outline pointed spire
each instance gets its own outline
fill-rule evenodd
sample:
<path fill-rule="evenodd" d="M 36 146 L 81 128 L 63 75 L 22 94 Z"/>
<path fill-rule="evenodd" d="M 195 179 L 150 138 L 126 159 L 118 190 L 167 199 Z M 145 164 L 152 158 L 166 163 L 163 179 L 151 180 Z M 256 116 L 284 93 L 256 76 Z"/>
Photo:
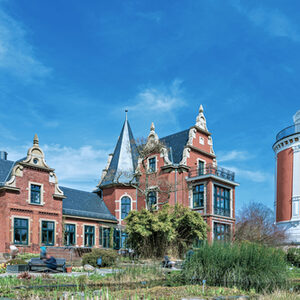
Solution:
<path fill-rule="evenodd" d="M 33 141 L 33 145 L 39 145 L 39 140 L 37 134 L 35 134 L 34 137 Z"/>
<path fill-rule="evenodd" d="M 137 162 L 138 153 L 137 148 L 127 117 L 127 110 L 125 110 L 125 119 L 122 130 L 113 154 L 109 160 L 109 161 L 103 175 L 103 179 L 100 181 L 99 186 L 109 184 L 121 182 L 124 183 L 131 181 L 133 177 L 133 174 L 136 168 Z"/>
<path fill-rule="evenodd" d="M 202 104 L 201 104 L 199 108 L 199 113 L 196 119 L 196 126 L 200 127 L 202 129 L 207 131 L 208 130 L 206 126 L 206 119 L 203 112 L 204 112 L 204 110 Z"/>
<path fill-rule="evenodd" d="M 153 121 L 151 124 L 150 131 L 155 131 L 155 127 Z"/>
<path fill-rule="evenodd" d="M 202 104 L 201 104 L 199 108 L 199 113 L 203 113 L 204 110 Z"/>
<path fill-rule="evenodd" d="M 126 108 L 125 111 L 125 121 L 129 120 L 127 118 L 127 116 L 128 110 Z"/>

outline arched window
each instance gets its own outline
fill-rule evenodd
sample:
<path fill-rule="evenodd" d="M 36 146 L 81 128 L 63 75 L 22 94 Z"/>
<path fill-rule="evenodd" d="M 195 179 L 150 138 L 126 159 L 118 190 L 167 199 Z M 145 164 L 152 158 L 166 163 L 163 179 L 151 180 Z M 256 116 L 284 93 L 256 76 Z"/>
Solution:
<path fill-rule="evenodd" d="M 123 198 L 122 196 L 121 203 L 121 219 L 123 219 L 127 217 L 131 209 L 131 201 L 129 197 L 125 196 Z"/>

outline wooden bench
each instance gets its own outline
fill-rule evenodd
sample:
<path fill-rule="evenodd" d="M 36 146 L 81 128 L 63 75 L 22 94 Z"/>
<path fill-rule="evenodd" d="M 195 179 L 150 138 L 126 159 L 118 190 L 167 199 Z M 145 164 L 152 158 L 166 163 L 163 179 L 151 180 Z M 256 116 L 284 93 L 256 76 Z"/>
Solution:
<path fill-rule="evenodd" d="M 66 272 L 66 260 L 60 258 L 56 259 L 57 264 L 57 268 L 55 270 L 48 268 L 44 260 L 42 260 L 39 258 L 31 258 L 29 262 L 28 261 L 29 271 L 47 272 L 45 271 L 54 272 Z"/>

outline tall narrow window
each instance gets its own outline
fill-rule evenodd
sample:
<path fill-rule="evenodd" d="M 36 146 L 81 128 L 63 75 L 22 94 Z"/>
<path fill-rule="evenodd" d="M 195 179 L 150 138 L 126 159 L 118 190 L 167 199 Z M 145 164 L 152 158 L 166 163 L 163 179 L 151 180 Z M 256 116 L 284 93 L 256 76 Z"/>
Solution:
<path fill-rule="evenodd" d="M 121 237 L 121 248 L 127 248 L 126 241 L 127 243 L 128 234 L 126 232 L 122 232 Z"/>
<path fill-rule="evenodd" d="M 199 160 L 198 163 L 198 176 L 203 175 L 204 175 L 204 162 Z"/>
<path fill-rule="evenodd" d="M 110 244 L 110 228 L 103 228 L 103 248 L 109 248 Z"/>
<path fill-rule="evenodd" d="M 64 242 L 66 246 L 74 246 L 76 243 L 75 228 L 75 224 L 65 224 L 64 229 L 65 227 L 64 238 L 65 238 Z"/>
<path fill-rule="evenodd" d="M 41 242 L 45 244 L 47 246 L 53 246 L 54 244 L 54 227 L 55 229 L 54 222 L 52 221 L 42 221 L 42 227 L 41 238 Z"/>
<path fill-rule="evenodd" d="M 228 224 L 214 223 L 214 240 L 225 241 L 229 241 L 230 239 L 230 225 Z"/>
<path fill-rule="evenodd" d="M 99 245 L 102 246 L 103 244 L 103 227 L 99 227 Z"/>
<path fill-rule="evenodd" d="M 94 246 L 94 226 L 84 226 L 85 230 L 84 239 L 84 244 L 86 247 L 90 247 Z"/>
<path fill-rule="evenodd" d="M 31 190 L 30 199 L 30 203 L 35 204 L 41 204 L 41 186 L 39 185 L 31 184 L 30 186 Z"/>
<path fill-rule="evenodd" d="M 204 185 L 202 184 L 194 186 L 193 187 L 193 208 L 199 208 L 204 206 Z"/>
<path fill-rule="evenodd" d="M 226 216 L 230 217 L 230 189 L 225 188 L 220 186 L 215 185 L 214 188 L 214 214 L 219 215 Z"/>
<path fill-rule="evenodd" d="M 150 209 L 157 204 L 157 198 L 156 193 L 155 191 L 151 191 L 148 193 L 147 200 L 148 209 Z"/>
<path fill-rule="evenodd" d="M 14 244 L 28 245 L 28 219 L 15 218 L 14 221 Z"/>
<path fill-rule="evenodd" d="M 121 247 L 121 230 L 114 228 L 113 239 L 113 249 L 119 250 Z"/>
<path fill-rule="evenodd" d="M 153 158 L 149 158 L 148 163 L 148 171 L 151 172 L 156 172 L 156 157 L 151 157 Z"/>
<path fill-rule="evenodd" d="M 122 196 L 121 203 L 121 219 L 125 219 L 128 215 L 131 209 L 131 201 L 129 197 L 125 196 L 123 198 Z"/>

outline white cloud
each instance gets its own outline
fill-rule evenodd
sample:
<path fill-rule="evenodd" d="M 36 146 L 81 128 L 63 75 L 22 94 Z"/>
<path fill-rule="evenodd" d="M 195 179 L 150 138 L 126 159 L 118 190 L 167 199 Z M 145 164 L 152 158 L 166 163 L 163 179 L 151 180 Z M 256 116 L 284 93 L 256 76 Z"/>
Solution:
<path fill-rule="evenodd" d="M 242 5 L 240 1 L 236 2 L 236 1 L 232 4 L 238 11 L 248 17 L 248 18 L 255 26 L 260 27 L 265 31 L 272 36 L 279 37 L 285 37 L 289 38 L 294 41 L 298 42 L 300 40 L 300 36 L 298 30 L 289 18 L 277 9 L 273 10 L 261 7 L 256 8 L 252 9 L 248 9 Z"/>
<path fill-rule="evenodd" d="M 172 82 L 170 86 L 166 87 L 154 87 L 146 88 L 139 93 L 136 98 L 136 103 L 132 106 L 128 107 L 130 111 L 145 111 L 145 108 L 147 108 L 147 111 L 155 111 L 156 114 L 161 113 L 166 113 L 171 112 L 181 107 L 186 105 L 184 98 L 183 100 L 181 85 L 183 81 L 177 79 Z"/>
<path fill-rule="evenodd" d="M 75 148 L 58 145 L 46 145 L 41 145 L 41 149 L 44 151 L 47 164 L 52 168 L 54 168 L 60 185 L 91 191 L 95 188 L 99 181 L 102 173 L 102 170 L 106 164 L 109 151 L 101 149 L 96 149 L 90 145 L 86 145 L 79 148 Z M 27 150 L 32 146 L 28 144 L 20 147 L 17 149 L 7 149 L 9 160 L 17 160 L 26 157 Z"/>
<path fill-rule="evenodd" d="M 23 25 L 18 21 L 9 16 L 4 10 L 0 1 L 0 68 L 26 81 L 31 81 L 49 74 L 50 69 L 45 66 L 35 57 L 34 50 L 30 44 L 26 41 L 26 31 Z"/>
<path fill-rule="evenodd" d="M 162 17 L 162 13 L 159 11 L 155 11 L 157 12 L 137 12 L 136 14 L 137 16 L 147 20 L 153 21 L 157 23 L 160 23 Z"/>
<path fill-rule="evenodd" d="M 247 160 L 253 157 L 253 156 L 246 151 L 231 150 L 233 151 L 225 152 L 219 152 L 218 155 L 218 160 L 219 162 L 234 161 L 242 161 Z"/>
<path fill-rule="evenodd" d="M 224 166 L 225 168 L 230 170 L 236 173 L 236 177 L 238 178 L 242 178 L 255 182 L 259 183 L 267 181 L 270 177 L 272 177 L 271 175 L 261 171 L 260 170 L 256 171 L 248 170 L 239 168 L 232 166 Z M 238 179 L 237 180 L 238 182 Z"/>

